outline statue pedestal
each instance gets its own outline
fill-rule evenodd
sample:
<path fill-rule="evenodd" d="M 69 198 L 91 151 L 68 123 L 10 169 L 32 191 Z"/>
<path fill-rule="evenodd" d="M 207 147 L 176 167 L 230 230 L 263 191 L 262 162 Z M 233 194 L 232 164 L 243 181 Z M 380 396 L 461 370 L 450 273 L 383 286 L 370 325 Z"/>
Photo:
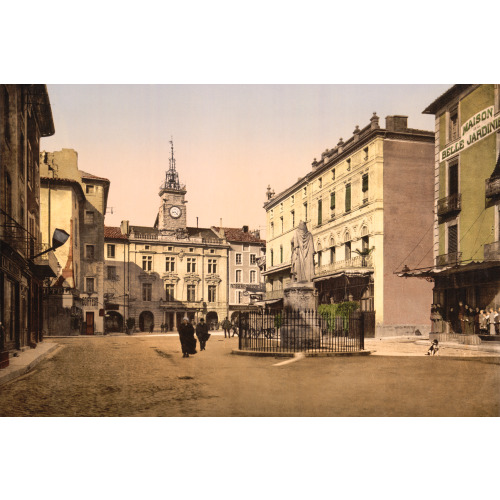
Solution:
<path fill-rule="evenodd" d="M 307 282 L 305 283 L 293 283 L 284 289 L 284 305 L 285 309 L 302 310 L 315 310 L 316 308 L 315 289 L 312 283 Z"/>
<path fill-rule="evenodd" d="M 293 283 L 284 289 L 284 298 L 285 316 L 280 331 L 280 339 L 282 347 L 294 351 L 300 351 L 310 349 L 317 349 L 321 347 L 321 332 L 317 320 L 315 291 L 313 283 Z"/>

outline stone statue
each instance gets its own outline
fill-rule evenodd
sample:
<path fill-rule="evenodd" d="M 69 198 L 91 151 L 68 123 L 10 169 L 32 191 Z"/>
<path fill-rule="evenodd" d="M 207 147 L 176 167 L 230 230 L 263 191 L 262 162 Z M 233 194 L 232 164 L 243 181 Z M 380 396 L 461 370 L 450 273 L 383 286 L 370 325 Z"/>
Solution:
<path fill-rule="evenodd" d="M 291 266 L 292 282 L 300 283 L 311 282 L 314 275 L 314 250 L 313 237 L 307 228 L 305 222 L 300 221 L 292 239 L 293 251 L 291 261 Z"/>

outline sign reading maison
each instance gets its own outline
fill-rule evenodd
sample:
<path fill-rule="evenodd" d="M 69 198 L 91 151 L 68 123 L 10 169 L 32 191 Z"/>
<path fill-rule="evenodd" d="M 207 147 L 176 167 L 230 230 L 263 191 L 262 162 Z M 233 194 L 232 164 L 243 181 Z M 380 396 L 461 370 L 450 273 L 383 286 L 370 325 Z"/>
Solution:
<path fill-rule="evenodd" d="M 494 117 L 494 107 L 491 106 L 476 114 L 464 123 L 461 128 L 461 138 L 456 141 L 442 150 L 440 154 L 441 156 L 440 161 L 443 161 L 461 151 L 474 144 L 500 128 L 500 117 Z"/>

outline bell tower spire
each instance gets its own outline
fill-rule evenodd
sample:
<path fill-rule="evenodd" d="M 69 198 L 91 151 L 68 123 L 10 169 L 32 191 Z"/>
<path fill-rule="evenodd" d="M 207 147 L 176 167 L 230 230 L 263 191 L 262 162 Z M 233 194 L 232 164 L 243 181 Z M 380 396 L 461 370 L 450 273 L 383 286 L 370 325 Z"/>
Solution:
<path fill-rule="evenodd" d="M 157 225 L 160 239 L 170 239 L 175 238 L 179 239 L 187 237 L 187 230 L 186 203 L 185 196 L 187 192 L 185 186 L 180 184 L 174 154 L 173 139 L 170 140 L 171 151 L 171 155 L 169 159 L 169 168 L 165 175 L 165 179 L 160 188 L 159 195 L 162 201 L 159 210 L 157 221 Z"/>
<path fill-rule="evenodd" d="M 171 149 L 171 156 L 169 160 L 169 168 L 167 172 L 166 171 L 166 176 L 165 181 L 163 185 L 165 189 L 181 190 L 181 187 L 179 183 L 179 179 L 178 174 L 176 170 L 176 164 L 174 156 L 173 137 L 170 141 Z"/>

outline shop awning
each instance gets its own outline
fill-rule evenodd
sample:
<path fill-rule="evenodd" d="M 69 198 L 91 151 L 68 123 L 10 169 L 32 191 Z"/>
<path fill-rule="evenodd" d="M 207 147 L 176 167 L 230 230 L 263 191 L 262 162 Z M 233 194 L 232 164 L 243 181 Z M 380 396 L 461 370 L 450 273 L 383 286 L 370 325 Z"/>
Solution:
<path fill-rule="evenodd" d="M 397 273 L 398 277 L 402 277 L 433 278 L 439 276 L 446 276 L 464 272 L 479 270 L 485 270 L 489 269 L 500 268 L 500 260 L 495 260 L 493 261 L 489 261 L 477 262 L 473 261 L 466 264 L 446 266 L 440 267 L 409 270 L 399 273 Z"/>

